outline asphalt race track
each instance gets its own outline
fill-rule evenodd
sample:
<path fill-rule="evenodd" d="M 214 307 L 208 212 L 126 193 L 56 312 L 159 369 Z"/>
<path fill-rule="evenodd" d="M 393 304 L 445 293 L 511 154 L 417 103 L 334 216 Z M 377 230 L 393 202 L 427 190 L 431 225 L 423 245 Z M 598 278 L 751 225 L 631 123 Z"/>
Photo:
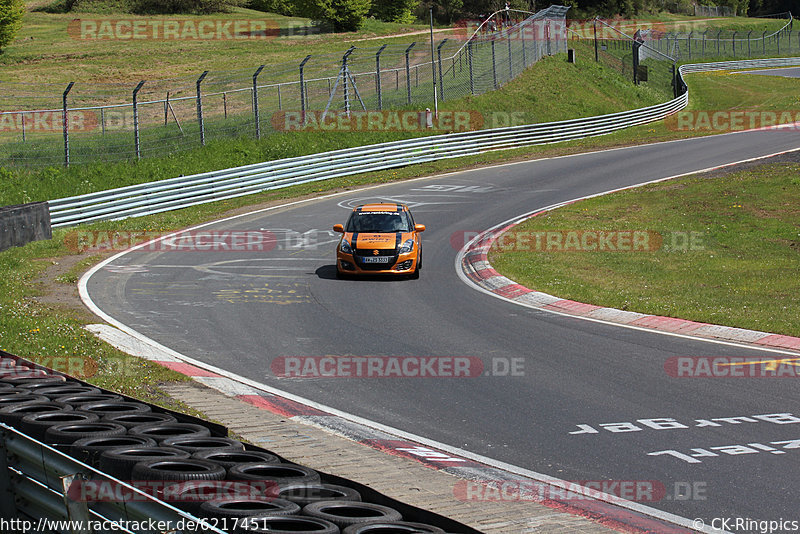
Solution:
<path fill-rule="evenodd" d="M 778 76 L 785 77 L 796 78 L 800 77 L 800 67 L 789 67 L 785 68 L 781 68 L 758 70 L 753 70 L 747 71 L 737 72 L 737 74 L 751 74 L 773 76 Z"/>
<path fill-rule="evenodd" d="M 775 352 L 622 328 L 520 307 L 471 289 L 460 280 L 453 264 L 466 232 L 476 232 L 543 206 L 617 188 L 800 147 L 800 136 L 795 130 L 746 132 L 507 165 L 397 183 L 297 204 L 216 223 L 203 230 L 271 230 L 278 241 L 270 251 L 138 251 L 121 256 L 88 279 L 88 292 L 97 306 L 112 317 L 184 355 L 340 410 L 519 467 L 567 480 L 657 481 L 665 487 L 666 496 L 646 505 L 688 518 L 745 517 L 756 519 L 798 519 L 795 487 L 800 471 L 800 426 L 789 416 L 753 418 L 757 415 L 799 413 L 795 382 L 790 379 L 671 378 L 664 370 L 664 361 L 673 356 L 734 356 L 780 358 Z M 344 222 L 352 205 L 380 200 L 401 201 L 410 205 L 417 223 L 424 223 L 424 267 L 420 280 L 336 280 L 332 224 Z M 278 378 L 271 367 L 276 357 L 321 356 L 467 356 L 480 358 L 488 375 L 454 378 Z M 512 377 L 505 365 L 521 357 L 521 366 Z M 672 417 L 674 422 L 640 420 Z"/>

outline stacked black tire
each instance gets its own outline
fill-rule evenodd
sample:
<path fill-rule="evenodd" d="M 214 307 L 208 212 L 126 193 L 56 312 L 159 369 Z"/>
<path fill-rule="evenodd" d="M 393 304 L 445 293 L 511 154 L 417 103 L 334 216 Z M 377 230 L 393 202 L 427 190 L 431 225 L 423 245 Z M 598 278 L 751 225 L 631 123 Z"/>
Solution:
<path fill-rule="evenodd" d="M 16 428 L 36 439 L 64 450 L 80 461 L 207 521 L 218 528 L 235 534 L 277 533 L 354 534 L 443 533 L 439 527 L 404 521 L 400 513 L 391 507 L 362 501 L 362 496 L 357 490 L 343 485 L 326 483 L 317 471 L 286 461 L 271 452 L 246 447 L 242 442 L 224 437 L 212 436 L 209 427 L 199 424 L 180 422 L 171 414 L 154 411 L 150 405 L 125 399 L 59 375 L 16 365 L 14 360 L 0 359 L 0 422 Z M 107 480 L 94 480 L 82 484 L 110 484 Z"/>

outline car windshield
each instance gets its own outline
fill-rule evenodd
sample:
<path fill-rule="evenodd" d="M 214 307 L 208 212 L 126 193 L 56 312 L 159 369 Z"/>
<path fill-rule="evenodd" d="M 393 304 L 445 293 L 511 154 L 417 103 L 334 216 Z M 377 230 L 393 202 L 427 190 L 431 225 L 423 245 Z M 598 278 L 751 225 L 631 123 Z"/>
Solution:
<path fill-rule="evenodd" d="M 378 233 L 411 232 L 411 226 L 408 215 L 404 212 L 354 212 L 349 219 L 346 228 L 346 232 L 367 232 Z"/>

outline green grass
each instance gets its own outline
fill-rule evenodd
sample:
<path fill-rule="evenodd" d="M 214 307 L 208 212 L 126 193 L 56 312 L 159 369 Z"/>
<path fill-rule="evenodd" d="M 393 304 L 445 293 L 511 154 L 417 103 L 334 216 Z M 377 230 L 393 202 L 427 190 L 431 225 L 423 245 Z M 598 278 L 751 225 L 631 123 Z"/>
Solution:
<path fill-rule="evenodd" d="M 800 303 L 800 278 L 791 274 L 800 271 L 800 178 L 800 163 L 770 163 L 735 172 L 693 176 L 582 201 L 532 219 L 516 229 L 522 232 L 557 230 L 642 230 L 659 233 L 664 239 L 664 246 L 657 251 L 617 252 L 568 252 L 492 251 L 489 259 L 498 271 L 523 285 L 564 298 L 626 310 L 798 336 L 800 332 L 800 317 L 796 312 Z M 695 236 L 694 246 L 680 247 L 693 232 Z"/>
<path fill-rule="evenodd" d="M 391 35 L 428 29 L 426 24 L 396 24 L 370 20 L 357 32 L 285 36 L 268 39 L 242 40 L 115 40 L 79 39 L 68 32 L 69 24 L 76 18 L 106 20 L 130 19 L 157 20 L 165 16 L 131 15 L 120 13 L 106 2 L 99 2 L 96 12 L 56 13 L 29 11 L 25 14 L 22 28 L 14 42 L 5 48 L 0 56 L 0 79 L 25 84 L 54 84 L 61 86 L 72 80 L 85 85 L 84 92 L 102 93 L 104 84 L 119 83 L 134 86 L 140 79 L 161 80 L 187 76 L 195 78 L 203 71 L 230 71 L 240 69 L 255 69 L 259 64 L 275 65 L 286 62 L 298 62 L 308 54 L 344 53 L 351 44 L 376 48 L 385 40 L 354 42 L 360 39 L 386 35 L 386 42 L 406 43 L 419 38 L 399 37 L 391 38 Z M 175 15 L 176 19 L 209 20 L 270 20 L 270 27 L 298 27 L 310 24 L 308 19 L 278 15 L 237 7 L 232 12 L 209 15 Z M 64 89 L 59 87 L 58 94 Z"/>

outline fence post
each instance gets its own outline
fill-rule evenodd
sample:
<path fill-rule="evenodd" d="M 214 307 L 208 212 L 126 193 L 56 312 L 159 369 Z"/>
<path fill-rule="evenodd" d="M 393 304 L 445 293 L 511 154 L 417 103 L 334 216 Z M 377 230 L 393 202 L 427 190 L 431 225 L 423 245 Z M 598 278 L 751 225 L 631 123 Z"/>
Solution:
<path fill-rule="evenodd" d="M 410 105 L 412 104 L 411 86 L 410 75 L 410 61 L 409 56 L 410 52 L 413 48 L 417 42 L 412 42 L 405 50 L 405 65 L 407 81 L 407 104 Z"/>
<path fill-rule="evenodd" d="M 471 40 L 467 42 L 468 64 L 469 74 L 470 94 L 473 95 L 475 94 L 474 80 L 473 73 L 473 54 L 472 49 L 473 41 Z"/>
<path fill-rule="evenodd" d="M 706 34 L 708 30 L 709 29 L 707 29 L 703 31 L 702 36 L 703 34 L 702 49 L 702 56 L 705 57 L 706 43 Z"/>
<path fill-rule="evenodd" d="M 441 49 L 448 39 L 444 38 L 437 47 L 438 67 L 438 72 L 440 93 L 439 97 L 441 101 L 445 101 L 445 97 L 443 87 L 443 73 L 441 57 Z"/>
<path fill-rule="evenodd" d="M 265 65 L 260 65 L 258 69 L 255 72 L 252 77 L 253 85 L 253 105 L 255 125 L 255 129 L 256 139 L 259 140 L 261 136 L 260 127 L 259 102 L 257 80 Z"/>
<path fill-rule="evenodd" d="M 640 42 L 636 40 L 632 44 L 632 59 L 633 81 L 634 85 L 639 85 L 638 73 L 639 61 L 639 50 L 641 46 Z"/>
<path fill-rule="evenodd" d="M 301 110 L 301 116 L 302 124 L 305 125 L 306 123 L 306 109 L 307 105 L 306 98 L 306 94 L 304 76 L 304 67 L 306 63 L 311 57 L 311 55 L 309 55 L 299 64 L 300 84 Z"/>
<path fill-rule="evenodd" d="M 775 35 L 775 36 L 777 51 L 777 55 L 780 55 L 780 32 Z"/>
<path fill-rule="evenodd" d="M 67 107 L 67 97 L 75 82 L 70 82 L 62 95 L 62 99 L 63 117 L 62 116 L 65 157 L 65 166 L 69 167 L 69 156 L 70 158 L 69 145 L 68 120 Z"/>
<path fill-rule="evenodd" d="M 24 113 L 20 113 L 20 118 L 22 134 L 22 143 L 26 142 L 26 137 L 25 118 Z M 101 110 L 102 112 L 102 107 Z"/>
<path fill-rule="evenodd" d="M 348 85 L 349 69 L 347 65 L 348 58 L 351 53 L 355 50 L 355 46 L 351 46 L 344 54 L 342 58 L 342 71 L 343 93 L 344 98 L 345 112 L 348 117 L 350 116 L 350 105 Z"/>
<path fill-rule="evenodd" d="M 506 38 L 507 42 L 508 54 L 509 78 L 509 81 L 513 79 L 513 72 L 512 53 L 511 38 L 510 33 L 507 33 Z"/>
<path fill-rule="evenodd" d="M 277 86 L 278 107 L 279 110 L 282 110 L 282 100 L 281 85 L 280 82 Z"/>
<path fill-rule="evenodd" d="M 690 32 L 687 37 L 687 46 L 689 57 L 690 61 L 692 57 L 691 43 L 691 40 L 693 35 L 693 31 L 690 31 Z"/>
<path fill-rule="evenodd" d="M 750 35 L 751 35 L 753 30 L 750 30 L 748 33 L 747 41 L 748 47 L 748 58 L 752 57 L 751 56 L 751 48 Z"/>
<path fill-rule="evenodd" d="M 550 20 L 546 20 L 545 27 L 545 36 L 547 44 L 547 54 L 548 56 L 552 55 L 551 46 L 551 22 Z"/>
<path fill-rule="evenodd" d="M 201 75 L 196 82 L 196 89 L 197 111 L 198 121 L 200 132 L 201 145 L 205 146 L 205 138 L 203 116 L 202 107 L 201 88 L 201 84 L 203 80 L 207 75 L 210 71 L 204 71 Z"/>
<path fill-rule="evenodd" d="M 139 123 L 138 110 L 137 99 L 137 95 L 140 90 L 146 81 L 141 80 L 133 91 L 133 98 L 132 102 L 133 108 L 134 135 L 135 147 L 135 151 L 137 160 L 141 159 L 140 150 Z"/>
<path fill-rule="evenodd" d="M 380 64 L 380 55 L 387 46 L 387 44 L 383 44 L 378 50 L 376 54 L 376 89 L 378 106 L 378 110 L 382 110 L 382 94 L 381 87 Z"/>
<path fill-rule="evenodd" d="M 737 31 L 733 31 L 732 38 L 732 52 L 734 59 L 736 56 L 736 37 Z"/>
<path fill-rule="evenodd" d="M 762 35 L 762 55 L 766 56 L 766 35 L 767 31 L 765 30 Z"/>
<path fill-rule="evenodd" d="M 491 44 L 492 60 L 492 64 L 493 84 L 495 90 L 498 86 L 497 81 L 496 65 L 495 42 L 494 37 L 492 37 Z"/>
<path fill-rule="evenodd" d="M 523 70 L 527 69 L 526 49 L 525 30 L 525 25 L 523 24 L 520 28 L 519 35 L 521 42 L 521 47 L 523 63 Z"/>
<path fill-rule="evenodd" d="M 166 92 L 166 97 L 164 103 L 164 126 L 167 126 L 168 122 L 169 97 L 169 91 Z M 102 110 L 101 108 L 101 112 L 102 114 Z"/>

